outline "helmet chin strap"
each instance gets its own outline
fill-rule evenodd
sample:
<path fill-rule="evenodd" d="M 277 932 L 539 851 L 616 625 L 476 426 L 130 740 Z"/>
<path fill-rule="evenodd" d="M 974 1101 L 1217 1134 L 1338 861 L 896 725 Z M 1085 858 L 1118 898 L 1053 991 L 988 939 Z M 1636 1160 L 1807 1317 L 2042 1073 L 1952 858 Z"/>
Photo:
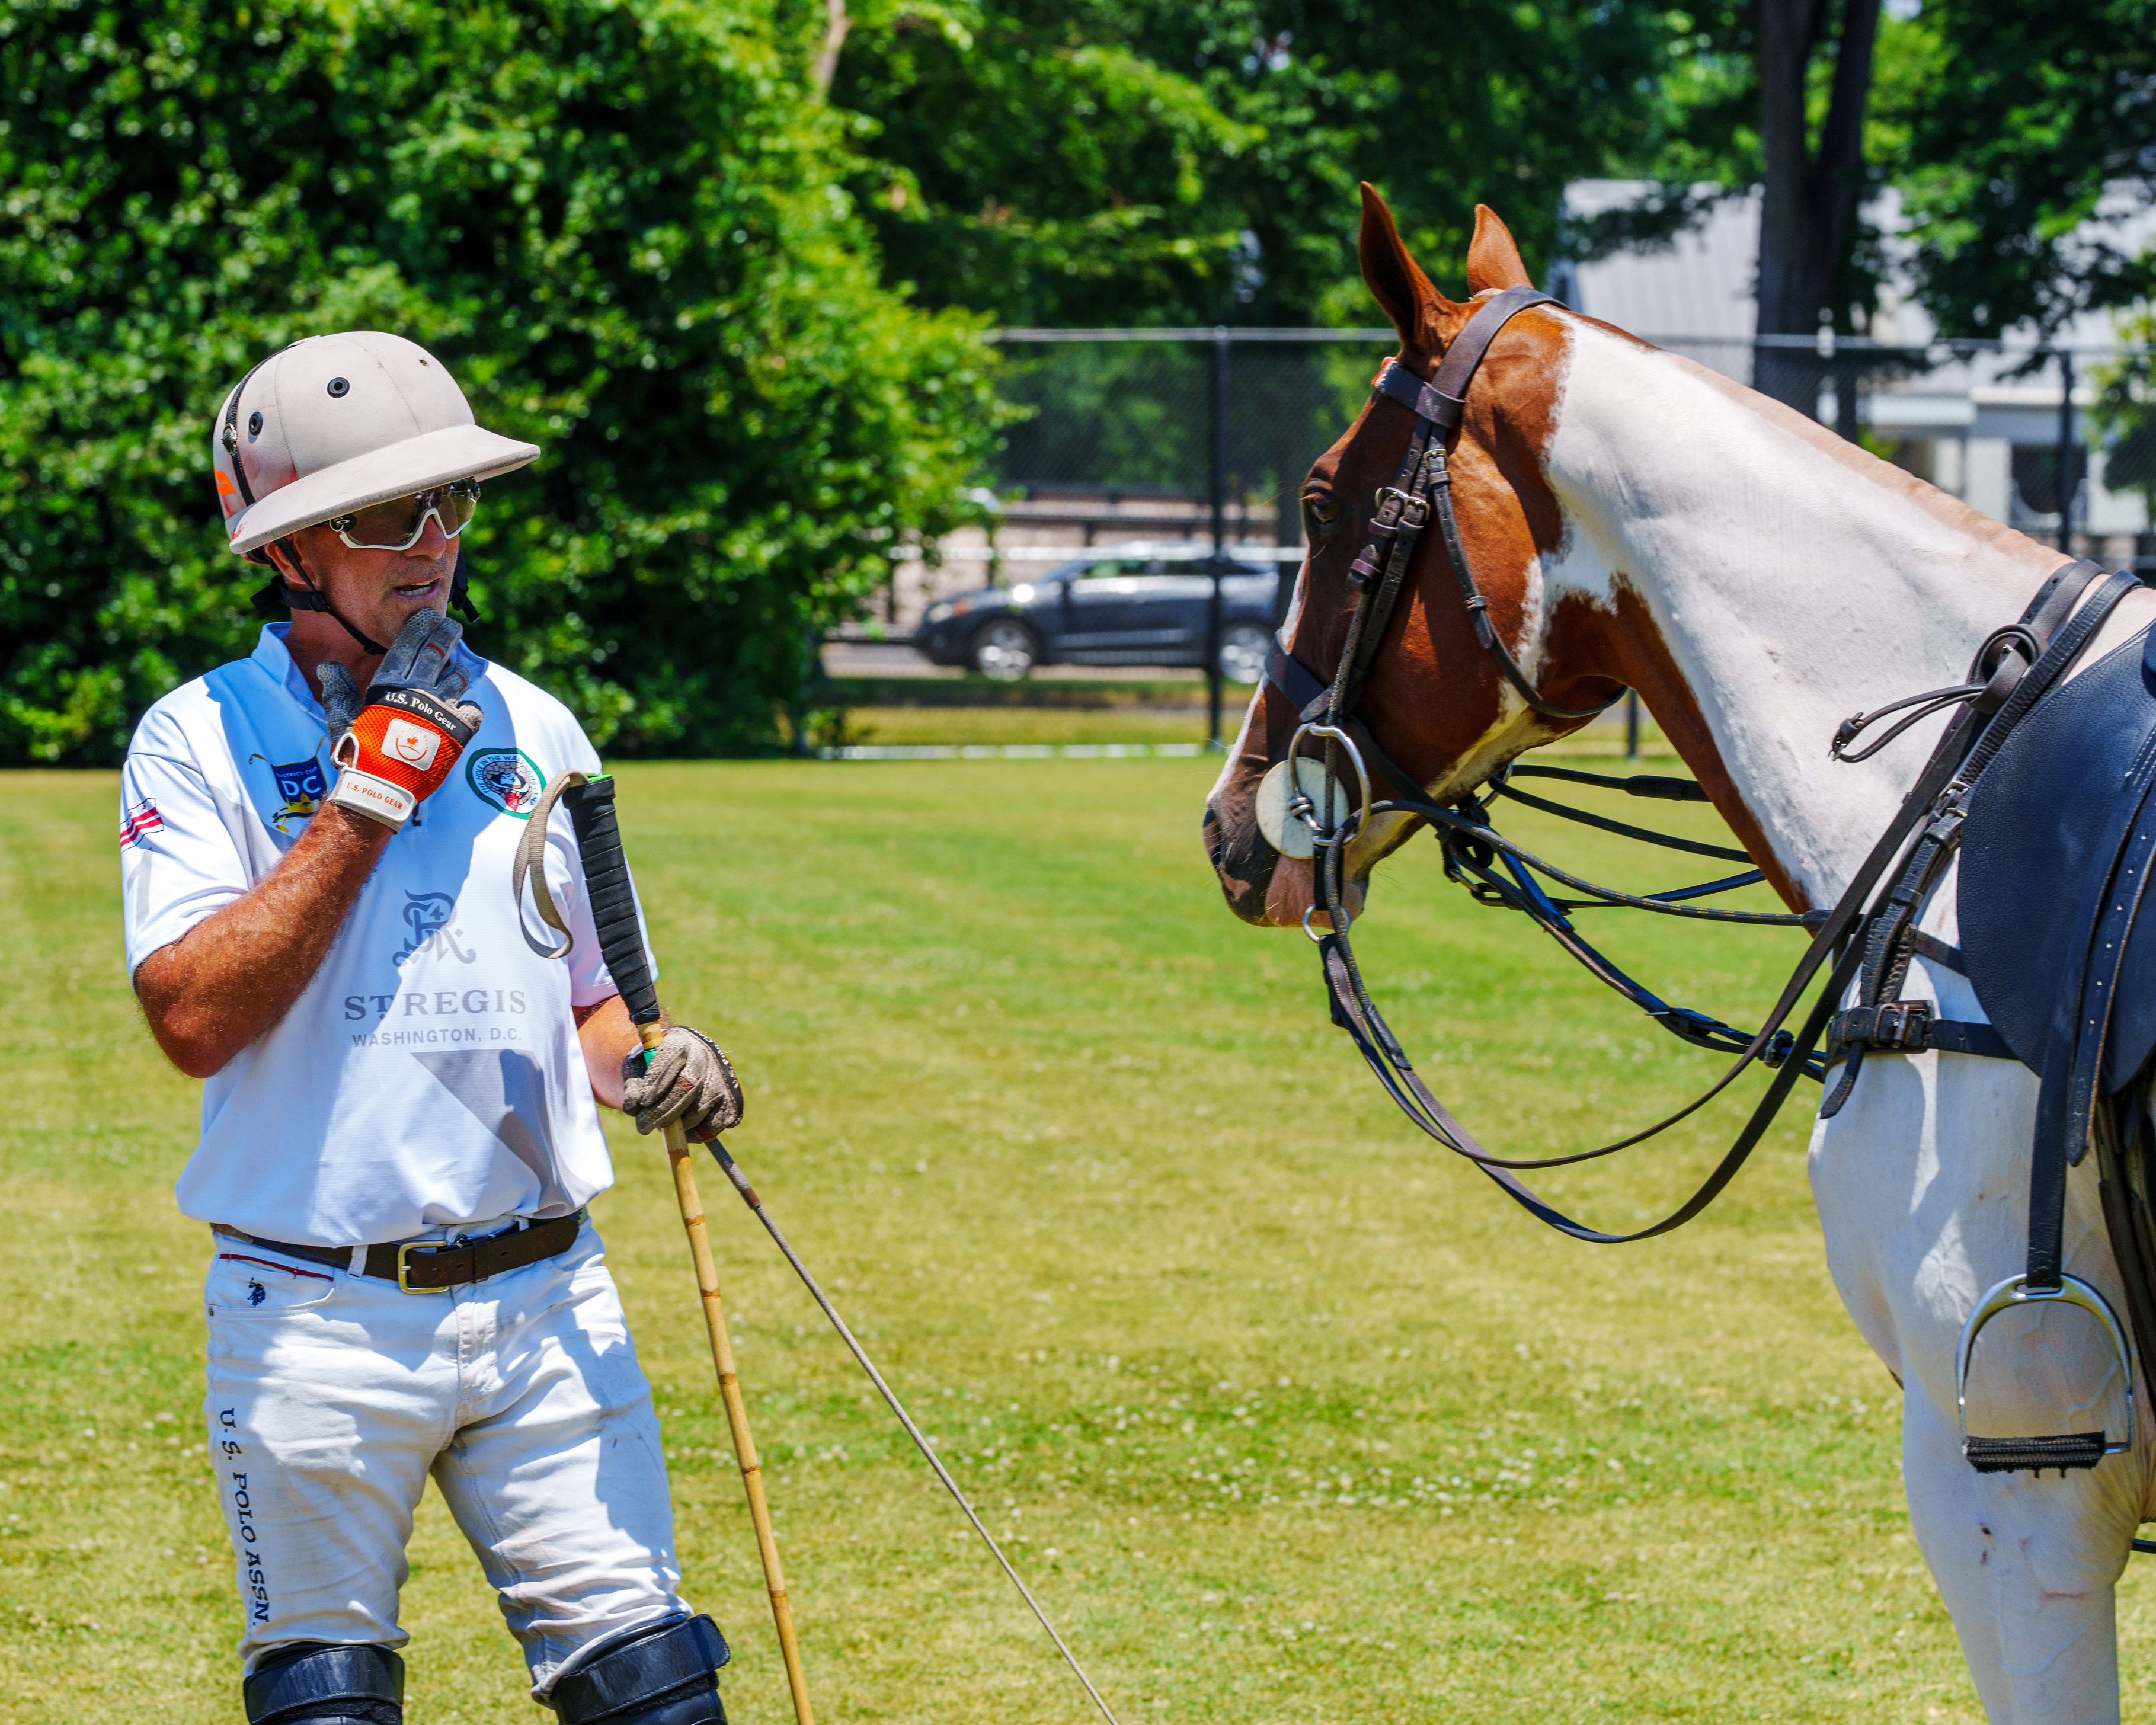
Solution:
<path fill-rule="evenodd" d="M 457 555 L 453 574 L 449 604 L 460 613 L 467 624 L 476 624 L 483 619 L 469 594 L 467 562 L 463 541 L 460 536 L 457 542 Z"/>
<path fill-rule="evenodd" d="M 378 655 L 388 650 L 357 629 L 330 604 L 308 577 L 291 540 L 275 541 L 276 547 L 285 552 L 307 585 L 297 588 L 286 583 L 280 570 L 253 596 L 252 607 L 259 614 L 270 615 L 280 608 L 321 612 L 330 615 L 366 651 Z M 480 614 L 469 596 L 466 555 L 459 541 L 452 578 L 449 603 L 469 624 L 481 621 Z"/>
<path fill-rule="evenodd" d="M 254 608 L 265 614 L 282 605 L 292 609 L 324 613 L 331 617 L 366 653 L 379 657 L 389 649 L 357 629 L 330 603 L 309 576 L 291 539 L 275 541 L 275 547 L 284 552 L 305 585 L 297 588 L 285 582 L 281 570 L 276 570 L 272 578 L 254 598 Z"/>

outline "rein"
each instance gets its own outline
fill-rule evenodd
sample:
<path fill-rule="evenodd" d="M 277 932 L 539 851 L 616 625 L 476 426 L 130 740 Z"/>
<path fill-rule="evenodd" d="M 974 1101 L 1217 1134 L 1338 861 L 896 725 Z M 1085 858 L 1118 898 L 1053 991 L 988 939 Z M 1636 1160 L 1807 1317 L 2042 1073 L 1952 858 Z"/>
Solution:
<path fill-rule="evenodd" d="M 2134 580 L 2115 575 L 2076 614 L 2073 607 L 2101 571 L 2090 562 L 2065 564 L 2046 580 L 2017 623 L 1986 638 L 1965 685 L 1914 698 L 1924 711 L 1904 719 L 1892 736 L 1932 711 L 1961 706 L 1890 823 L 1830 911 L 1777 914 L 1720 911 L 1687 901 L 1758 881 L 1758 870 L 1651 896 L 1603 888 L 1554 867 L 1495 831 L 1486 802 L 1471 795 L 1449 808 L 1433 800 L 1388 757 L 1354 711 L 1420 536 L 1433 513 L 1479 644 L 1529 707 L 1549 717 L 1589 718 L 1614 703 L 1570 710 L 1544 700 L 1491 624 L 1454 516 L 1446 450 L 1461 427 L 1466 390 L 1492 340 L 1514 315 L 1556 300 L 1528 287 L 1497 293 L 1472 314 L 1428 384 L 1391 360 L 1372 388 L 1414 412 L 1418 421 L 1394 484 L 1380 489 L 1368 538 L 1348 570 L 1351 610 L 1335 675 L 1322 680 L 1276 639 L 1265 674 L 1299 711 L 1284 765 L 1294 788 L 1294 762 L 1306 737 L 1323 742 L 1323 798 L 1294 794 L 1288 809 L 1307 826 L 1330 931 L 1304 931 L 1318 945 L 1332 1013 L 1401 1111 L 1424 1134 L 1476 1166 L 1537 1219 L 1574 1239 L 1600 1245 L 1633 1242 L 1669 1232 L 1700 1214 L 1736 1175 L 1777 1117 L 1799 1075 L 1822 1081 L 1828 1064 L 1814 1052 L 1885 924 L 1906 939 L 1914 907 L 1902 901 L 1959 829 L 1962 798 L 2008 732 L 2066 670 Z M 1561 1157 L 1515 1159 L 1493 1154 L 1427 1089 L 1370 996 L 1353 952 L 1344 903 L 1344 853 L 1368 817 L 1409 814 L 1431 825 L 1445 853 L 1446 874 L 1482 902 L 1523 911 L 1589 970 L 1682 1040 L 1737 1057 L 1707 1091 L 1662 1120 L 1609 1144 Z M 1628 907 L 1702 920 L 1808 927 L 1813 935 L 1762 1028 L 1749 1036 L 1706 1015 L 1669 1006 L 1580 937 L 1569 914 L 1598 907 Z M 1599 1231 L 1560 1212 L 1517 1178 L 1515 1172 L 1563 1167 L 1611 1155 L 1659 1135 L 1721 1096 L 1755 1060 L 1775 1072 L 1743 1129 L 1696 1193 L 1664 1219 L 1630 1234 Z M 1707 800 L 1696 783 L 1645 776 L 1620 779 L 1560 768 L 1510 766 L 1488 782 L 1491 793 L 1618 834 L 1721 860 L 1750 862 L 1748 854 L 1663 835 L 1549 802 L 1512 788 L 1512 778 L 1544 777 L 1670 800 Z M 1360 784 L 1360 803 L 1333 818 L 1342 753 Z M 1784 1027 L 1823 969 L 1827 981 L 1795 1032 Z M 1584 900 L 1553 899 L 1534 878 L 1537 873 L 1587 896 Z M 1938 1047 L 1989 1027 L 1938 1024 Z M 1860 729 L 1890 708 L 1845 726 L 1835 747 L 1840 757 Z M 1377 798 L 1368 762 L 1405 793 Z M 1868 912 L 1874 892 L 1899 859 L 1896 888 Z"/>

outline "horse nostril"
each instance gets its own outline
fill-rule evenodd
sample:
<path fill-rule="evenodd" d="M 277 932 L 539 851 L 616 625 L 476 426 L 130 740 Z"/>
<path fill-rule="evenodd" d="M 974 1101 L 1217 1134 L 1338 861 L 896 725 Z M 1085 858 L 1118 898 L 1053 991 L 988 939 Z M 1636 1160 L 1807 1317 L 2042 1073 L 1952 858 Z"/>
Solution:
<path fill-rule="evenodd" d="M 1205 810 L 1201 822 L 1208 857 L 1217 872 L 1220 870 L 1224 840 L 1221 824 L 1217 811 L 1209 804 Z"/>

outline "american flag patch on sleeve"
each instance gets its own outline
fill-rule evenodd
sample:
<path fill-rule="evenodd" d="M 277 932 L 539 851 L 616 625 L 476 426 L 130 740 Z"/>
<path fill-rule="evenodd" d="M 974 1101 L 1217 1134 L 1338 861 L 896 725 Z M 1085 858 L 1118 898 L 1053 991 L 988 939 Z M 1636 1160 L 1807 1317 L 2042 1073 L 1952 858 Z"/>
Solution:
<path fill-rule="evenodd" d="M 124 809 L 119 840 L 122 848 L 132 847 L 147 834 L 162 830 L 163 824 L 153 800 L 146 798 Z"/>

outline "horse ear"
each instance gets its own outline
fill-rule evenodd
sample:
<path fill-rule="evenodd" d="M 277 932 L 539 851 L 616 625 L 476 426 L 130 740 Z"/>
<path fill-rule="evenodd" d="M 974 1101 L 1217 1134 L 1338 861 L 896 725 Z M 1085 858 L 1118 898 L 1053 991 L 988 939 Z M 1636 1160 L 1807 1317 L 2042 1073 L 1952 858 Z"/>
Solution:
<path fill-rule="evenodd" d="M 1409 254 L 1386 203 L 1370 183 L 1361 182 L 1362 222 L 1358 250 L 1364 281 L 1394 326 L 1404 347 L 1434 349 L 1443 346 L 1440 332 L 1446 313 L 1452 309 Z"/>
<path fill-rule="evenodd" d="M 1529 286 L 1532 285 L 1514 240 L 1503 223 L 1490 208 L 1478 203 L 1475 210 L 1476 224 L 1467 257 L 1466 274 L 1470 293 L 1480 293 L 1486 290 Z"/>

